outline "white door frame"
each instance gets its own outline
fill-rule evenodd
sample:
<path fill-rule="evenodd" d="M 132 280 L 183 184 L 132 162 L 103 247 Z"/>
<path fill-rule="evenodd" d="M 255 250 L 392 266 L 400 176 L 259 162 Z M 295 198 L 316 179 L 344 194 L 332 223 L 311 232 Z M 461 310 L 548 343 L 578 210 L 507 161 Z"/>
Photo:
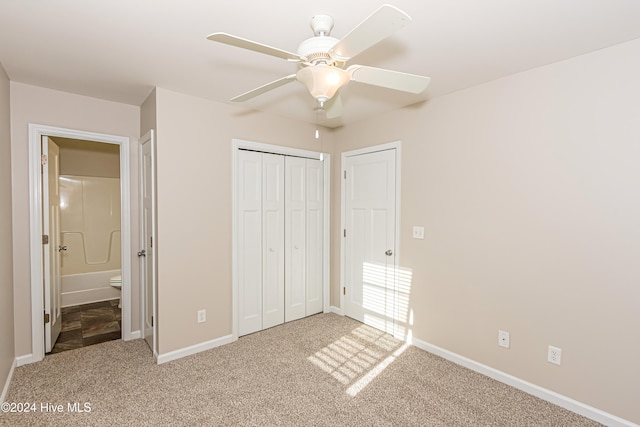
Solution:
<path fill-rule="evenodd" d="M 123 340 L 132 340 L 131 321 L 131 246 L 130 201 L 130 138 L 29 123 L 29 194 L 30 218 L 31 312 L 31 348 L 32 352 L 29 358 L 25 358 L 21 364 L 31 363 L 43 360 L 44 356 L 44 318 L 42 254 L 42 211 L 41 152 L 41 136 L 69 138 L 120 145 L 121 228 L 122 244 L 121 258 L 122 286 L 121 292 L 122 308 L 122 334 Z"/>
<path fill-rule="evenodd" d="M 401 196 L 400 192 L 401 186 L 401 141 L 396 141 L 345 152 L 342 153 L 341 160 L 341 226 L 340 230 L 345 230 L 346 226 L 346 191 L 344 175 L 346 170 L 346 162 L 348 157 L 393 149 L 396 150 L 396 207 L 395 216 L 396 220 L 395 227 L 395 236 L 394 249 L 396 265 L 400 265 L 400 206 Z M 341 232 L 340 253 L 340 314 L 345 315 L 345 296 L 343 290 L 346 283 L 346 267 L 345 263 L 346 251 L 346 247 L 343 232 Z"/>
<path fill-rule="evenodd" d="M 236 189 L 237 157 L 240 149 L 309 158 L 323 161 L 324 187 L 323 195 L 324 199 L 323 224 L 323 312 L 330 312 L 330 187 L 330 180 L 331 162 L 329 153 L 324 153 L 287 147 L 249 141 L 233 139 L 232 144 L 232 242 L 232 336 L 235 341 L 238 337 L 238 268 L 237 222 Z"/>

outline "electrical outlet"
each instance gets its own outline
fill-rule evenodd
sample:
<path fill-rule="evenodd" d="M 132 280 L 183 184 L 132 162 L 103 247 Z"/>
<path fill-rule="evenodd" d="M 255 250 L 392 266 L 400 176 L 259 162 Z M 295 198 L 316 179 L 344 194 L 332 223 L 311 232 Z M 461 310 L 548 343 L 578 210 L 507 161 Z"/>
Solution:
<path fill-rule="evenodd" d="M 499 330 L 498 337 L 498 345 L 502 347 L 509 348 L 510 348 L 510 336 L 509 332 L 505 331 Z"/>
<path fill-rule="evenodd" d="M 424 227 L 418 226 L 413 226 L 412 235 L 413 238 L 416 239 L 424 239 Z"/>
<path fill-rule="evenodd" d="M 561 363 L 561 349 L 550 345 L 548 347 L 548 362 L 558 365 L 562 364 Z"/>
<path fill-rule="evenodd" d="M 206 321 L 206 310 L 202 309 L 204 310 L 199 310 L 197 313 L 197 319 L 198 323 L 202 323 Z"/>

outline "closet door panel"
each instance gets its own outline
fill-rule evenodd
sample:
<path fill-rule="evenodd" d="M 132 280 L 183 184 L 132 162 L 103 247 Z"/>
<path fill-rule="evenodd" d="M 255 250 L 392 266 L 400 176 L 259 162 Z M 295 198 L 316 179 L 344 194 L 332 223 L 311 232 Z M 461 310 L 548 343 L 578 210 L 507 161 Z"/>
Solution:
<path fill-rule="evenodd" d="M 285 208 L 286 223 L 285 230 L 285 321 L 290 321 L 302 318 L 306 315 L 306 180 L 306 172 L 305 159 L 294 157 L 286 157 L 285 190 L 286 195 Z"/>
<path fill-rule="evenodd" d="M 323 210 L 323 165 L 321 161 L 312 159 L 306 159 L 306 248 L 306 307 L 305 314 L 309 316 L 323 311 Z"/>
<path fill-rule="evenodd" d="M 240 151 L 238 155 L 238 167 L 236 195 L 237 199 L 238 251 L 237 274 L 239 303 L 238 308 L 238 332 L 240 336 L 262 330 L 262 183 L 262 157 L 260 153 L 245 151 Z"/>
<path fill-rule="evenodd" d="M 269 154 L 262 154 L 262 246 L 263 272 L 262 276 L 263 284 L 262 288 L 263 294 L 263 329 L 283 323 L 285 314 L 284 305 L 284 259 L 284 223 L 285 219 L 284 202 L 284 156 Z"/>

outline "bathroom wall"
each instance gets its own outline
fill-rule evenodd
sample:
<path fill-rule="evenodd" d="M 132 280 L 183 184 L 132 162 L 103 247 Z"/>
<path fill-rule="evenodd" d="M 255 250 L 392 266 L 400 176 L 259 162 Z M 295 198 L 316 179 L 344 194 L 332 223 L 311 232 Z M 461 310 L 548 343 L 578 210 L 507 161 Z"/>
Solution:
<path fill-rule="evenodd" d="M 119 291 L 109 286 L 109 277 L 119 274 L 121 263 L 120 206 L 119 149 L 117 145 L 58 138 L 54 140 L 60 147 L 61 242 L 68 249 L 61 255 L 62 295 L 62 306 L 82 304 L 119 297 Z"/>

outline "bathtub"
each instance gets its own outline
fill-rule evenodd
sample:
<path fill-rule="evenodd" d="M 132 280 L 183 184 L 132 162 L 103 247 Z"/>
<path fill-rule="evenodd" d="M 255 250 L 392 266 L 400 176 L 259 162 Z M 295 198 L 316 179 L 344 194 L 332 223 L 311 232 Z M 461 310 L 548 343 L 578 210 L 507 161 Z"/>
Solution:
<path fill-rule="evenodd" d="M 111 277 L 121 274 L 121 270 L 112 270 L 77 274 L 65 275 L 61 277 L 61 307 L 65 307 L 120 298 L 120 290 L 110 286 L 109 281 Z"/>

